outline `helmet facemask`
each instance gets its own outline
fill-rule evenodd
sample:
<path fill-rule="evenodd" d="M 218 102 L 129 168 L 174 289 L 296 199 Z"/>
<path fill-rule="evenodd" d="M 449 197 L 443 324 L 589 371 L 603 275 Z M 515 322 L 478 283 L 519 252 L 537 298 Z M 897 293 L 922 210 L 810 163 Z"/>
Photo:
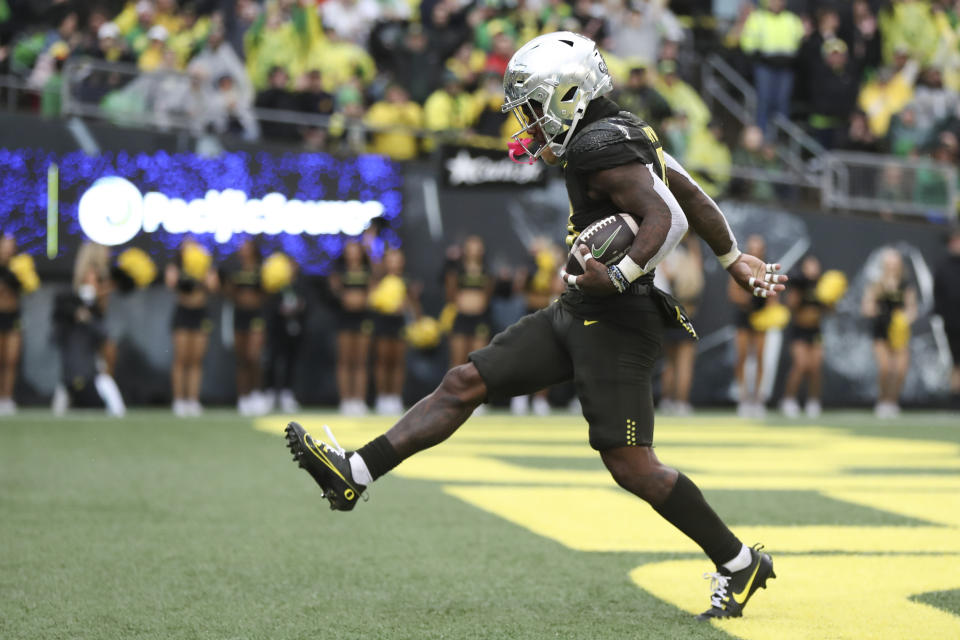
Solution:
<path fill-rule="evenodd" d="M 568 119 L 561 119 L 543 107 L 554 100 L 555 88 L 539 86 L 528 94 L 503 104 L 502 112 L 511 111 L 520 125 L 520 130 L 512 135 L 513 142 L 510 157 L 515 161 L 533 164 L 548 146 L 557 157 L 561 157 L 577 123 L 582 117 L 588 101 L 584 100 L 579 106 L 575 104 L 581 97 L 580 87 L 569 87 L 560 102 L 566 104 L 574 115 Z M 517 149 L 526 154 L 526 159 L 515 155 Z M 557 141 L 562 135 L 562 141 Z"/>

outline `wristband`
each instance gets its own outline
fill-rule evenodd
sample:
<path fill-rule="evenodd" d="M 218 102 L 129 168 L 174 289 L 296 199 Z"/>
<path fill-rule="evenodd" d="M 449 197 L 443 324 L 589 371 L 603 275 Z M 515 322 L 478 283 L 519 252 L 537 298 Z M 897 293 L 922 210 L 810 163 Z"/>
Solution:
<path fill-rule="evenodd" d="M 622 276 L 627 280 L 628 284 L 632 282 L 646 273 L 646 271 L 636 264 L 628 254 L 616 265 Z"/>
<path fill-rule="evenodd" d="M 716 256 L 720 264 L 726 270 L 743 254 L 739 250 L 735 241 L 734 240 L 731 250 L 722 255 Z"/>
<path fill-rule="evenodd" d="M 630 285 L 630 283 L 626 278 L 621 270 L 617 265 L 609 266 L 607 271 L 608 276 L 618 292 L 622 294 Z"/>

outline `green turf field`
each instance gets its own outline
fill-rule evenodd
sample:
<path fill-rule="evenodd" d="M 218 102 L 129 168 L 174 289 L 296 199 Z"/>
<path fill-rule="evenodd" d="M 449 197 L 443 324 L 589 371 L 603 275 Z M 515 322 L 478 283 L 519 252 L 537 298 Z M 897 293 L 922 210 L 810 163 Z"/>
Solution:
<path fill-rule="evenodd" d="M 614 487 L 587 443 L 583 421 L 567 416 L 519 419 L 497 413 L 472 419 L 449 442 L 410 460 L 372 487 L 371 498 L 351 514 L 331 513 L 307 475 L 294 467 L 280 437 L 282 416 L 249 421 L 224 411 L 200 419 L 176 420 L 164 411 L 139 411 L 119 422 L 89 413 L 55 421 L 45 412 L 28 412 L 0 421 L 0 638 L 192 638 L 449 638 L 617 638 L 960 638 L 960 417 L 943 414 L 908 414 L 894 422 L 879 423 L 865 413 L 828 414 L 816 425 L 777 420 L 756 424 L 720 414 L 657 421 L 658 454 L 698 481 L 710 501 L 747 543 L 762 542 L 773 555 L 778 578 L 751 601 L 745 618 L 709 625 L 691 619 L 708 605 L 707 560 L 641 502 Z M 388 425 L 388 421 L 310 414 L 301 419 L 312 431 L 329 421 L 344 447 L 356 447 Z"/>

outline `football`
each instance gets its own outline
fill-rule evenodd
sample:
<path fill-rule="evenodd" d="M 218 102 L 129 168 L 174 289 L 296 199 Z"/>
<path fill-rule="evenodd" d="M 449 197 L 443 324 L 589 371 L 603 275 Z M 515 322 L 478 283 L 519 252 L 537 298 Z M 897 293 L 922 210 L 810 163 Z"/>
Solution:
<path fill-rule="evenodd" d="M 585 272 L 585 260 L 591 256 L 607 266 L 620 261 L 628 253 L 640 226 L 633 216 L 623 213 L 606 217 L 593 223 L 581 232 L 571 248 L 566 266 L 566 272 L 571 275 L 579 275 Z M 580 254 L 580 246 L 586 246 L 590 251 L 585 257 Z"/>

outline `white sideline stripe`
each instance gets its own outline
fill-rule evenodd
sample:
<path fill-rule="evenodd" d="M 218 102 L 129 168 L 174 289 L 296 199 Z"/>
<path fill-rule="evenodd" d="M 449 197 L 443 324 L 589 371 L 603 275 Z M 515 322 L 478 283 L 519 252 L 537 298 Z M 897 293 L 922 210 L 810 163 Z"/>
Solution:
<path fill-rule="evenodd" d="M 436 241 L 441 239 L 443 235 L 442 215 L 439 200 L 438 190 L 436 180 L 431 177 L 423 179 L 423 187 L 425 210 L 425 214 L 431 238 Z"/>

